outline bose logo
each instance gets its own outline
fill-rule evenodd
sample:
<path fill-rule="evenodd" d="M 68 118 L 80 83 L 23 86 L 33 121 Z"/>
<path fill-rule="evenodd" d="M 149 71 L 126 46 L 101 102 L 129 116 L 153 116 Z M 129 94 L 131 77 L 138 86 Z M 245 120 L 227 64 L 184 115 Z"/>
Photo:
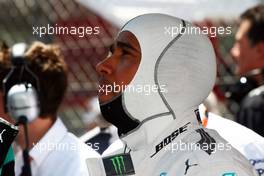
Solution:
<path fill-rule="evenodd" d="M 189 121 L 188 123 L 178 129 L 173 132 L 168 136 L 161 142 L 157 145 L 156 145 L 155 149 L 156 151 L 152 156 L 151 154 L 151 158 L 155 155 L 166 146 L 172 142 L 177 136 L 187 130 L 187 126 L 191 123 Z"/>

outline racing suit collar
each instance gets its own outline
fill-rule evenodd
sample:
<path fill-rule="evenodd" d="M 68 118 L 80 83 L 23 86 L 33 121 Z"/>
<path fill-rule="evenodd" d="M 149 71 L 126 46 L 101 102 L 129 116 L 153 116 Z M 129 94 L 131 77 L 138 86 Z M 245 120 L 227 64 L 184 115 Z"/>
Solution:
<path fill-rule="evenodd" d="M 149 148 L 156 145 L 154 144 L 157 143 L 162 140 L 176 130 L 187 124 L 186 133 L 181 133 L 183 134 L 178 135 L 177 139 L 180 139 L 186 135 L 183 135 L 188 133 L 190 128 L 198 127 L 202 126 L 195 114 L 195 109 L 192 111 L 188 111 L 184 113 L 183 112 L 182 118 L 174 119 L 173 120 L 172 115 L 165 115 L 145 122 L 140 125 L 133 131 L 125 136 L 121 137 L 121 139 L 127 147 L 127 151 L 136 151 L 148 148 Z M 153 153 L 153 151 L 149 151 L 146 153 Z"/>

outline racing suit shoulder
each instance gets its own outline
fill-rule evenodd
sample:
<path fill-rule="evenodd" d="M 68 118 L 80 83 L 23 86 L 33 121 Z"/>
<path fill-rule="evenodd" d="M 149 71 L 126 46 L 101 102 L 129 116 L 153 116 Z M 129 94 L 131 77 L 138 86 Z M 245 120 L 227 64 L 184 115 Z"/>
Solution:
<path fill-rule="evenodd" d="M 250 162 L 255 168 L 259 174 L 259 175 L 264 174 L 264 138 L 248 128 L 228 119 L 218 116 L 212 113 L 209 113 L 208 123 L 207 124 L 207 128 L 214 129 L 236 149 L 247 158 Z"/>
<path fill-rule="evenodd" d="M 194 143 L 193 147 L 199 146 L 195 148 L 189 148 L 186 150 L 179 151 L 170 157 L 169 161 L 173 161 L 178 160 L 177 164 L 171 166 L 169 170 L 168 175 L 179 174 L 183 176 L 191 176 L 195 175 L 200 176 L 256 176 L 256 172 L 250 164 L 248 160 L 244 157 L 226 141 L 214 130 L 207 129 L 200 128 L 189 134 L 189 135 L 182 139 L 183 142 L 189 144 L 187 145 Z M 210 145 L 210 143 L 215 145 Z"/>
<path fill-rule="evenodd" d="M 209 155 L 208 153 L 204 152 L 202 151 L 204 150 L 196 151 L 195 153 L 197 160 L 198 158 L 198 163 L 200 163 L 200 170 L 199 172 L 198 170 L 196 175 L 201 176 L 199 175 L 208 176 L 214 175 L 225 176 L 255 176 L 257 175 L 254 168 L 252 166 L 247 159 L 224 139 L 214 130 L 207 129 L 203 129 L 211 138 L 215 140 L 214 152 L 213 152 Z"/>

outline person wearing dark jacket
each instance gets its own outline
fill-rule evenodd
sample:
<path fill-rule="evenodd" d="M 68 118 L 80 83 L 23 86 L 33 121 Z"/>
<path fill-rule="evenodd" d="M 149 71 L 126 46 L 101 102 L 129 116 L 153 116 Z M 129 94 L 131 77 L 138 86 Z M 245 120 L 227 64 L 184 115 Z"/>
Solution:
<path fill-rule="evenodd" d="M 239 28 L 236 34 L 235 39 L 235 44 L 231 50 L 231 54 L 236 62 L 236 74 L 242 77 L 252 77 L 257 84 L 257 88 L 250 91 L 243 99 L 240 105 L 240 109 L 236 116 L 236 121 L 241 124 L 253 130 L 260 135 L 264 136 L 264 75 L 264 5 L 262 4 L 249 9 L 244 12 L 241 16 Z"/>

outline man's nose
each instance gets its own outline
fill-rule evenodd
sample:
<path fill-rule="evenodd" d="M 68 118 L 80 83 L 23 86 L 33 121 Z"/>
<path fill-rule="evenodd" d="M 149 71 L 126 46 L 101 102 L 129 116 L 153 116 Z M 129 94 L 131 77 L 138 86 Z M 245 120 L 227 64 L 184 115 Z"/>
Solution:
<path fill-rule="evenodd" d="M 110 62 L 110 58 L 106 58 L 106 59 L 100 62 L 96 65 L 96 70 L 99 75 L 108 75 L 112 74 L 112 67 Z"/>

